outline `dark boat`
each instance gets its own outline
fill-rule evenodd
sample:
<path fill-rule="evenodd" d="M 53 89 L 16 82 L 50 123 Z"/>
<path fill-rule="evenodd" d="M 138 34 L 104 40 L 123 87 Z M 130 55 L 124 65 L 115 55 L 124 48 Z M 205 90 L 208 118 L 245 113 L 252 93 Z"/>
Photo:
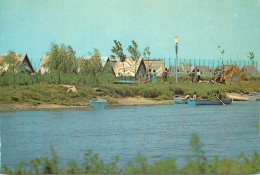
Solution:
<path fill-rule="evenodd" d="M 188 105 L 194 106 L 197 105 L 223 105 L 223 103 L 226 104 L 230 104 L 232 103 L 232 99 L 230 98 L 224 98 L 226 99 L 221 99 L 221 101 L 217 99 L 215 100 L 188 100 Z"/>
<path fill-rule="evenodd" d="M 175 99 L 174 97 L 174 102 L 177 104 L 187 104 L 187 99 L 186 99 L 183 97 L 176 97 Z"/>

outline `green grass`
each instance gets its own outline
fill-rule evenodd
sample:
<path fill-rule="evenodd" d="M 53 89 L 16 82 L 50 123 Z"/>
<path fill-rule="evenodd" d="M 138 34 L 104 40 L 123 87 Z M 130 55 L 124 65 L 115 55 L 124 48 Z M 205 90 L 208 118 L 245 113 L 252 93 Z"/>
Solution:
<path fill-rule="evenodd" d="M 191 139 L 190 144 L 189 143 L 191 149 L 190 156 L 186 156 L 186 163 L 183 168 L 178 168 L 176 164 L 176 158 L 169 158 L 165 159 L 149 164 L 146 158 L 139 154 L 134 162 L 130 162 L 125 170 L 119 167 L 119 156 L 116 156 L 114 160 L 106 163 L 98 157 L 98 154 L 94 154 L 91 149 L 85 154 L 84 161 L 83 165 L 77 165 L 75 161 L 71 161 L 65 169 L 58 169 L 58 157 L 53 147 L 51 147 L 52 155 L 52 160 L 47 157 L 34 159 L 29 162 L 21 162 L 17 165 L 15 169 L 10 169 L 4 165 L 2 169 L 1 173 L 6 174 L 255 174 L 260 172 L 260 155 L 255 151 L 253 156 L 250 158 L 242 153 L 241 155 L 230 158 L 225 158 L 221 159 L 217 156 L 212 159 L 206 159 L 203 149 L 203 145 L 196 134 L 194 134 Z"/>
<path fill-rule="evenodd" d="M 246 93 L 253 92 L 260 92 L 260 81 L 249 81 L 232 84 L 211 85 L 204 83 L 191 84 L 185 81 L 182 81 L 176 84 L 173 80 L 167 83 L 169 84 L 163 84 L 162 79 L 158 79 L 158 83 L 154 84 L 152 83 L 148 84 L 128 85 L 105 83 L 94 86 L 87 85 L 81 84 L 75 84 L 78 93 L 67 93 L 67 88 L 59 84 L 37 83 L 26 85 L 16 85 L 15 87 L 12 85 L 4 86 L 0 86 L 0 101 L 8 103 L 24 103 L 32 105 L 46 104 L 73 105 L 83 105 L 87 103 L 90 99 L 96 96 L 102 96 L 104 95 L 116 98 L 121 97 L 132 97 L 141 96 L 147 98 L 151 98 L 161 100 L 169 100 L 173 99 L 174 95 L 193 95 L 196 91 L 199 98 L 204 99 L 213 97 L 216 91 L 219 90 L 222 95 L 225 95 L 225 92 L 242 92 Z M 95 91 L 98 87 L 101 91 Z"/>

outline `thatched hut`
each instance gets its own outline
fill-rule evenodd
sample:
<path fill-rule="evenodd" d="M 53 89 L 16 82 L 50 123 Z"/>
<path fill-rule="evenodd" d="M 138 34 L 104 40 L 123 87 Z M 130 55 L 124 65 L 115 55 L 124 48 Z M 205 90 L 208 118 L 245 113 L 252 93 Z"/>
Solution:
<path fill-rule="evenodd" d="M 211 67 L 205 66 L 197 66 L 199 65 L 195 66 L 193 70 L 191 71 L 195 70 L 196 73 L 198 69 L 202 74 L 201 76 L 213 76 L 214 75 L 214 71 Z"/>
<path fill-rule="evenodd" d="M 146 70 L 149 71 L 150 68 L 153 72 L 154 69 L 156 71 L 156 75 L 159 77 L 161 77 L 164 69 L 165 69 L 164 62 L 163 60 L 151 60 L 147 61 L 149 60 L 144 60 L 145 66 L 146 66 Z"/>
<path fill-rule="evenodd" d="M 222 73 L 221 81 L 230 82 L 231 82 L 233 77 L 238 78 L 242 81 L 247 81 L 248 79 L 248 78 L 244 72 L 242 70 L 235 66 L 229 65 L 231 66 L 227 66 L 226 69 L 225 67 Z"/>
<path fill-rule="evenodd" d="M 16 72 L 21 72 L 22 70 L 27 73 L 33 73 L 35 72 L 29 59 L 27 54 L 16 54 L 16 60 L 15 64 L 16 66 L 19 62 L 21 66 L 21 67 L 17 68 L 18 69 L 14 71 Z M 6 54 L 2 54 L 4 55 L 0 55 L 0 75 L 4 74 L 4 72 L 7 72 L 9 67 L 9 66 L 6 62 L 4 58 L 6 58 L 4 57 L 8 55 Z M 22 69 L 21 71 L 22 66 L 25 69 Z"/>

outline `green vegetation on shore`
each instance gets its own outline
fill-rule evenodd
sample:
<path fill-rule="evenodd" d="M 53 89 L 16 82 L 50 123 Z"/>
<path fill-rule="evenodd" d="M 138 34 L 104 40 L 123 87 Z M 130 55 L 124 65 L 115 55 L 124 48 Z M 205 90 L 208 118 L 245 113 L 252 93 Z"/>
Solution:
<path fill-rule="evenodd" d="M 70 105 L 78 106 L 82 106 L 86 105 L 91 98 L 98 96 L 103 98 L 107 98 L 111 97 L 115 98 L 124 97 L 134 97 L 141 96 L 147 98 L 151 98 L 161 100 L 169 100 L 173 99 L 174 95 L 186 95 L 188 94 L 192 95 L 196 91 L 200 99 L 206 98 L 210 98 L 214 96 L 217 89 L 224 95 L 225 92 L 241 92 L 245 93 L 257 91 L 258 93 L 260 90 L 260 81 L 248 81 L 230 85 L 222 84 L 220 86 L 216 85 L 211 85 L 204 83 L 191 84 L 184 81 L 177 84 L 173 81 L 169 80 L 171 82 L 167 84 L 162 83 L 162 79 L 159 79 L 159 83 L 155 84 L 123 85 L 113 84 L 110 82 L 101 84 L 101 83 L 95 86 L 91 86 L 87 84 L 79 83 L 78 85 L 75 81 L 75 86 L 78 92 L 78 93 L 70 92 L 72 93 L 67 93 L 67 88 L 60 84 L 49 84 L 45 82 L 41 82 L 27 85 L 16 85 L 15 89 L 12 85 L 5 86 L 1 86 L 0 91 L 0 101 L 7 103 L 24 103 L 32 105 L 47 104 L 54 104 L 72 106 Z M 67 84 L 69 82 L 63 82 Z"/>
<path fill-rule="evenodd" d="M 202 151 L 203 146 L 196 134 L 194 134 L 191 139 L 190 143 L 191 151 L 191 156 L 187 156 L 186 165 L 182 168 L 178 168 L 176 164 L 176 159 L 172 158 L 169 158 L 155 162 L 151 164 L 148 164 L 147 159 L 139 154 L 135 162 L 130 162 L 127 167 L 123 169 L 118 165 L 119 161 L 119 156 L 116 156 L 114 161 L 106 163 L 98 157 L 98 154 L 93 154 L 92 150 L 90 150 L 85 154 L 84 161 L 83 165 L 77 165 L 76 161 L 71 161 L 66 169 L 58 169 L 58 157 L 53 147 L 51 147 L 52 153 L 52 160 L 47 157 L 34 159 L 29 162 L 21 162 L 17 165 L 15 169 L 11 170 L 7 166 L 3 165 L 1 173 L 8 174 L 178 174 L 224 174 L 228 174 L 239 173 L 245 174 L 260 173 L 260 155 L 255 151 L 253 156 L 251 158 L 247 156 L 242 153 L 242 154 L 233 158 L 225 158 L 221 159 L 217 156 L 212 160 L 207 159 L 205 155 L 203 149 Z"/>

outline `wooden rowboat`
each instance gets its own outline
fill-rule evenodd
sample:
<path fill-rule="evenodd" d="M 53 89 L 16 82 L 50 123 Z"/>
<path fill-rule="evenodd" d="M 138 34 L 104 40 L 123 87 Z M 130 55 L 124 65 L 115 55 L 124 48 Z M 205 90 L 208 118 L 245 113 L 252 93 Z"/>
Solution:
<path fill-rule="evenodd" d="M 226 93 L 226 97 L 233 99 L 235 101 L 254 101 L 258 100 L 259 97 L 251 95 L 244 94 L 232 93 Z"/>
<path fill-rule="evenodd" d="M 223 103 L 226 104 L 230 104 L 232 103 L 232 99 L 231 98 L 227 98 L 225 99 L 221 99 L 221 101 L 217 99 L 215 100 L 188 100 L 188 105 L 194 106 L 199 105 L 223 105 Z"/>
<path fill-rule="evenodd" d="M 187 99 L 186 99 L 183 97 L 176 97 L 175 99 L 174 97 L 174 102 L 177 104 L 187 104 Z"/>
<path fill-rule="evenodd" d="M 96 109 L 104 109 L 106 105 L 107 101 L 108 100 L 95 98 L 91 100 L 93 101 L 90 103 L 90 107 L 91 106 Z"/>

